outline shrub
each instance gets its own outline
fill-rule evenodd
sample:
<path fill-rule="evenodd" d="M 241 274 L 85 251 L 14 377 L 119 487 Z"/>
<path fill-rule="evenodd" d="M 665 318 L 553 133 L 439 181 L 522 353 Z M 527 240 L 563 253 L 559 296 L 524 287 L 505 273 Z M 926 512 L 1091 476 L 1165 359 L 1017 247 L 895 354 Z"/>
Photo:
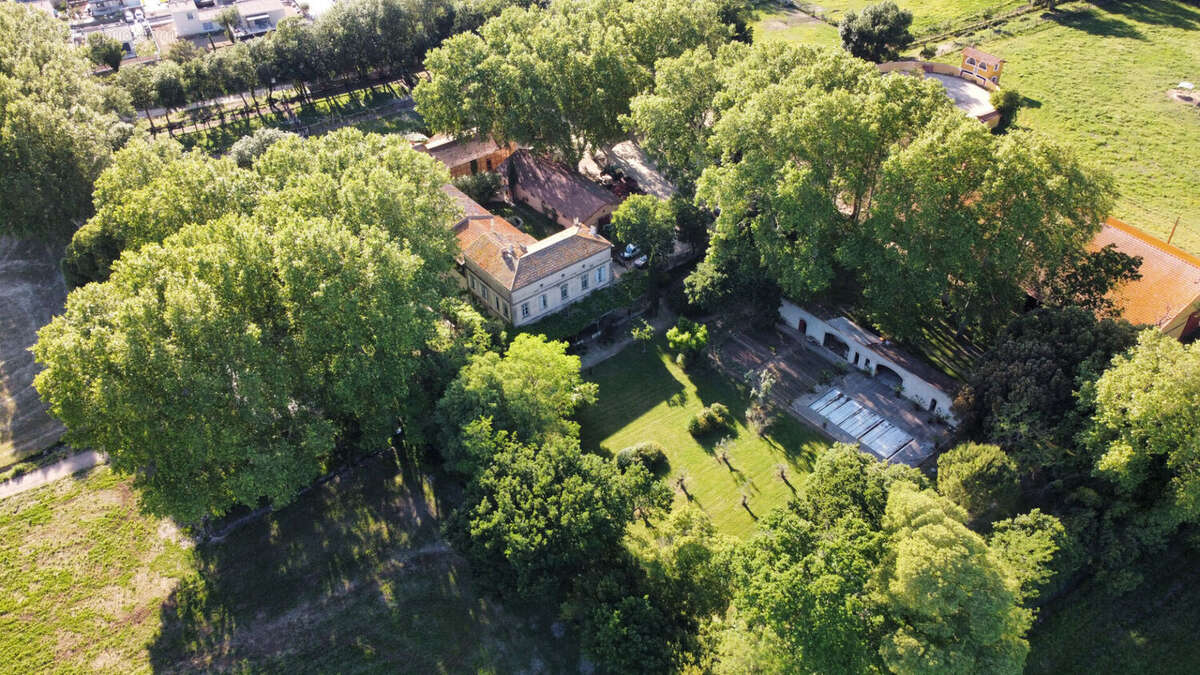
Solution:
<path fill-rule="evenodd" d="M 692 321 L 682 316 L 675 326 L 669 329 L 666 334 L 669 349 L 677 354 L 676 361 L 682 366 L 686 365 L 692 357 L 700 353 L 708 344 L 708 331 L 707 326 Z"/>
<path fill-rule="evenodd" d="M 965 443 L 946 452 L 938 458 L 937 490 L 962 507 L 974 518 L 987 522 L 1007 516 L 1016 510 L 1020 497 L 1020 478 L 1017 465 L 999 446 L 988 444 Z"/>
<path fill-rule="evenodd" d="M 239 167 L 247 168 L 273 144 L 293 134 L 275 128 L 265 127 L 256 130 L 251 134 L 241 138 L 230 147 L 229 154 Z"/>
<path fill-rule="evenodd" d="M 619 468 L 624 472 L 634 461 L 639 462 L 653 473 L 658 473 L 667 469 L 668 464 L 664 448 L 656 442 L 648 441 L 633 446 L 627 447 L 618 452 L 616 456 L 616 461 Z"/>
<path fill-rule="evenodd" d="M 702 436 L 719 430 L 733 428 L 733 419 L 726 405 L 719 403 L 714 403 L 698 412 L 688 423 L 687 431 L 694 436 Z"/>
<path fill-rule="evenodd" d="M 452 184 L 475 202 L 482 204 L 492 200 L 500 188 L 500 176 L 493 172 L 484 172 L 473 175 L 461 176 L 452 180 Z"/>
<path fill-rule="evenodd" d="M 927 44 L 921 49 L 920 54 L 921 58 L 925 60 L 930 60 L 934 58 L 937 54 L 936 47 L 932 44 Z"/>
<path fill-rule="evenodd" d="M 1015 89 L 998 89 L 990 93 L 989 102 L 1000 114 L 1000 122 L 995 129 L 1002 130 L 1008 126 L 1014 121 L 1017 111 L 1021 107 L 1023 98 Z"/>

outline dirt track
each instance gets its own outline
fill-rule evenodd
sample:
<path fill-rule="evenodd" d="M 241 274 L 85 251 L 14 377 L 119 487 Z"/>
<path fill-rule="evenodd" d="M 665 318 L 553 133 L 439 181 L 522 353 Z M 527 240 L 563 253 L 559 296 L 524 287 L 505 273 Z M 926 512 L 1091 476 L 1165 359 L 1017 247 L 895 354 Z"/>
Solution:
<path fill-rule="evenodd" d="M 58 262 L 61 251 L 49 245 L 32 241 L 0 237 L 0 467 L 13 463 L 22 457 L 45 448 L 57 442 L 63 431 L 61 425 L 47 415 L 44 407 L 32 385 L 38 367 L 28 349 L 36 341 L 36 331 L 62 309 L 66 292 Z"/>

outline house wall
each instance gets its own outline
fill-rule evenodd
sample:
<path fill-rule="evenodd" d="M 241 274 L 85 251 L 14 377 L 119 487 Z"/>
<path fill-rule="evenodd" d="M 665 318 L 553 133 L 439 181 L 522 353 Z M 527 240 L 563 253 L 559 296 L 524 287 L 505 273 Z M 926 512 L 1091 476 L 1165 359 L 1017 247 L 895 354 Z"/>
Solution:
<path fill-rule="evenodd" d="M 202 18 L 201 12 L 193 5 L 186 5 L 172 11 L 172 19 L 174 23 L 177 36 L 183 38 L 212 33 L 222 30 L 219 24 L 210 18 Z"/>
<path fill-rule="evenodd" d="M 513 153 L 514 147 L 510 145 L 499 149 L 483 157 L 478 158 L 474 163 L 468 162 L 449 167 L 451 178 L 473 175 L 482 172 L 494 171 L 506 159 Z"/>
<path fill-rule="evenodd" d="M 1200 297 L 1197 297 L 1190 306 L 1182 311 L 1167 323 L 1162 325 L 1161 330 L 1164 334 L 1177 339 L 1182 339 L 1197 331 L 1200 324 L 1200 311 Z"/>
<path fill-rule="evenodd" d="M 586 297 L 596 290 L 607 287 L 612 284 L 611 254 L 607 251 L 601 251 L 583 261 L 539 281 L 511 292 L 501 286 L 487 274 L 468 261 L 458 272 L 459 285 L 470 293 L 492 315 L 516 326 L 532 323 Z M 567 287 L 567 298 L 563 300 L 561 288 Z M 528 316 L 524 316 L 522 308 L 526 304 L 528 308 Z M 546 298 L 544 309 L 542 299 L 543 294 Z"/>
<path fill-rule="evenodd" d="M 997 88 L 1000 74 L 1004 64 L 997 60 L 977 60 L 964 54 L 960 66 L 960 76 L 967 79 L 971 79 L 984 86 L 991 85 Z"/>
<path fill-rule="evenodd" d="M 846 362 L 875 376 L 879 365 L 885 366 L 900 376 L 903 386 L 902 396 L 919 404 L 926 410 L 930 410 L 931 401 L 936 402 L 934 410 L 946 416 L 953 425 L 958 421 L 951 411 L 952 396 L 892 361 L 867 348 L 801 307 L 786 299 L 781 302 L 780 316 L 788 326 L 802 331 L 819 345 L 824 344 L 826 334 L 834 334 L 850 347 L 845 358 Z"/>
<path fill-rule="evenodd" d="M 520 326 L 534 322 L 588 296 L 596 290 L 610 286 L 613 281 L 610 252 L 605 249 L 584 260 L 534 283 L 513 291 L 513 325 Z M 563 300 L 561 288 L 567 287 L 567 298 Z M 528 305 L 529 315 L 523 316 L 523 305 Z M 544 295 L 546 307 L 541 306 Z"/>

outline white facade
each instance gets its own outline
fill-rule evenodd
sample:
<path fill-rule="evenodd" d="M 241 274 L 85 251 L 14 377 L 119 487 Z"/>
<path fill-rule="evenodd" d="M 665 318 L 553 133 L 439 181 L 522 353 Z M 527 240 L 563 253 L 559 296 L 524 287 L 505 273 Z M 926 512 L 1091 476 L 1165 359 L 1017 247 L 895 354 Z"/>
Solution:
<path fill-rule="evenodd" d="M 932 382 L 872 347 L 884 344 L 883 340 L 842 316 L 827 320 L 821 318 L 788 300 L 783 299 L 780 309 L 780 316 L 787 325 L 802 332 L 818 344 L 824 346 L 851 365 L 875 377 L 893 375 L 899 378 L 902 396 L 919 404 L 926 410 L 944 415 L 952 426 L 958 423 L 951 410 L 954 391 Z M 840 353 L 844 346 L 845 354 Z"/>
<path fill-rule="evenodd" d="M 464 262 L 465 287 L 486 306 L 489 312 L 515 326 L 521 326 L 538 320 L 584 298 L 596 290 L 607 287 L 613 282 L 610 251 L 604 250 L 566 268 L 550 274 L 535 282 L 510 292 L 488 280 L 489 277 L 468 260 Z"/>

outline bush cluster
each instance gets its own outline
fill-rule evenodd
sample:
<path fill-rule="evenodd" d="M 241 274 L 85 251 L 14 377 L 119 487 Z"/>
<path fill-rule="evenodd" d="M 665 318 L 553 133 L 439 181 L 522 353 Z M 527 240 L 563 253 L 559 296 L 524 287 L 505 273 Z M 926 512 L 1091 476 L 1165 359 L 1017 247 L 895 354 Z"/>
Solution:
<path fill-rule="evenodd" d="M 668 464 L 664 448 L 656 442 L 648 441 L 624 448 L 617 453 L 616 462 L 620 470 L 624 471 L 635 462 L 639 462 L 653 473 L 658 473 L 666 469 Z"/>
<path fill-rule="evenodd" d="M 733 428 L 733 419 L 726 405 L 719 403 L 715 403 L 704 408 L 691 419 L 688 424 L 688 432 L 694 436 L 702 436 L 716 431 Z"/>

